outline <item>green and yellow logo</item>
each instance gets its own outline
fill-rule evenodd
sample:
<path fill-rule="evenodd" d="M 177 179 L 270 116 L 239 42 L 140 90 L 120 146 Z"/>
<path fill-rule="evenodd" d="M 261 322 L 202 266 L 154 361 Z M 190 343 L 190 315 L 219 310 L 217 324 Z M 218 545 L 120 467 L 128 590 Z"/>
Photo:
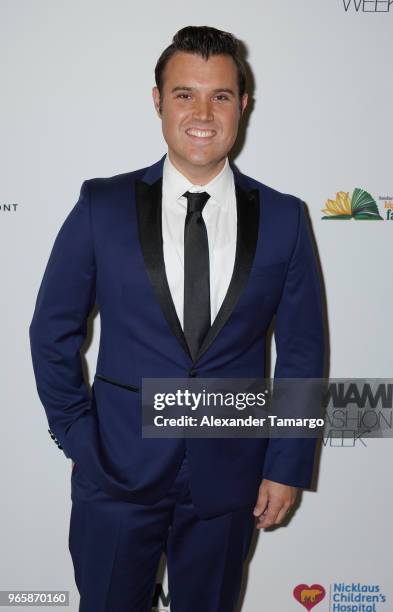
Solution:
<path fill-rule="evenodd" d="M 380 215 L 377 204 L 373 197 L 366 191 L 359 188 L 355 188 L 351 198 L 348 192 L 341 191 L 336 193 L 336 200 L 328 199 L 325 206 L 322 210 L 325 214 L 321 219 L 334 220 L 347 220 L 351 219 L 360 220 L 383 220 L 383 217 Z"/>

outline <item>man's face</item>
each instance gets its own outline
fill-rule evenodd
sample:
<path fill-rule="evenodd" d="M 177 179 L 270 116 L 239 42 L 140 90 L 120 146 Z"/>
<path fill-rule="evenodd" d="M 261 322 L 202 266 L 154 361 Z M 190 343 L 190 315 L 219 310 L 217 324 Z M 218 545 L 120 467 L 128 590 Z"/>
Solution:
<path fill-rule="evenodd" d="M 156 109 L 162 120 L 163 135 L 167 143 L 171 159 L 177 166 L 191 173 L 195 172 L 212 171 L 226 156 L 231 149 L 236 139 L 240 117 L 247 104 L 247 93 L 242 97 L 240 111 L 236 66 L 231 57 L 224 55 L 210 56 L 207 61 L 199 55 L 183 52 L 176 52 L 170 59 L 165 68 L 163 78 L 163 94 L 161 100 L 157 86 L 153 88 L 153 97 Z M 160 101 L 162 113 L 159 112 Z"/>

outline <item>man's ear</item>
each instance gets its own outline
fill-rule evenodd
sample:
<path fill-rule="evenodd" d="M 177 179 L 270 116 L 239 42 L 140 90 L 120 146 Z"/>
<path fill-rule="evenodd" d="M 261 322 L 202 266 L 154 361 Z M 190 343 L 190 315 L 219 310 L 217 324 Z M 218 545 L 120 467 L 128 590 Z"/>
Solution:
<path fill-rule="evenodd" d="M 241 115 L 243 115 L 246 109 L 248 101 L 248 93 L 244 93 L 242 97 L 241 104 Z"/>
<path fill-rule="evenodd" d="M 159 117 L 161 117 L 162 112 L 161 99 L 159 90 L 157 86 L 154 86 L 152 90 L 152 95 L 156 111 Z"/>

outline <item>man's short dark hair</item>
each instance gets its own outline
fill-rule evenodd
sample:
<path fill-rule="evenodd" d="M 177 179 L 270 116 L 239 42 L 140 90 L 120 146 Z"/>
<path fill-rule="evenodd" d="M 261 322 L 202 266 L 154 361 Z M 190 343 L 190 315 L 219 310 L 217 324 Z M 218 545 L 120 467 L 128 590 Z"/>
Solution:
<path fill-rule="evenodd" d="M 210 55 L 218 55 L 223 54 L 232 57 L 237 69 L 238 78 L 239 104 L 246 89 L 246 71 L 243 63 L 239 56 L 239 40 L 231 33 L 207 26 L 188 26 L 181 29 L 174 35 L 172 44 L 167 47 L 162 53 L 157 62 L 155 69 L 155 81 L 160 93 L 160 99 L 162 99 L 163 91 L 163 76 L 165 67 L 170 58 L 178 51 L 186 52 L 200 55 L 207 60 Z"/>

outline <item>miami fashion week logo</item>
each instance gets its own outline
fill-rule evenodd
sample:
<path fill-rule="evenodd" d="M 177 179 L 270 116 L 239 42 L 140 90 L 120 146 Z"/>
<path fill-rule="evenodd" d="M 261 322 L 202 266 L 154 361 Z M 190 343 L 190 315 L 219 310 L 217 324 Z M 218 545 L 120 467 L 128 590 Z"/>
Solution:
<path fill-rule="evenodd" d="M 393 196 L 389 195 L 383 195 L 378 198 L 384 216 L 382 216 L 375 199 L 369 192 L 359 188 L 355 188 L 351 197 L 350 192 L 342 191 L 337 191 L 335 199 L 328 199 L 325 204 L 325 207 L 321 209 L 324 214 L 323 220 L 370 220 L 377 221 L 388 220 L 393 220 Z"/>
<path fill-rule="evenodd" d="M 357 582 L 337 582 L 329 585 L 328 611 L 333 612 L 377 612 L 380 610 L 386 609 L 384 605 L 387 601 L 387 597 L 382 591 L 381 585 L 375 584 L 364 584 Z M 293 596 L 306 610 L 310 610 L 319 604 L 325 598 L 326 592 L 325 588 L 319 584 L 299 584 L 293 590 Z"/>
<path fill-rule="evenodd" d="M 346 12 L 351 11 L 361 13 L 389 13 L 391 9 L 393 10 L 393 0 L 342 0 L 344 8 Z"/>

